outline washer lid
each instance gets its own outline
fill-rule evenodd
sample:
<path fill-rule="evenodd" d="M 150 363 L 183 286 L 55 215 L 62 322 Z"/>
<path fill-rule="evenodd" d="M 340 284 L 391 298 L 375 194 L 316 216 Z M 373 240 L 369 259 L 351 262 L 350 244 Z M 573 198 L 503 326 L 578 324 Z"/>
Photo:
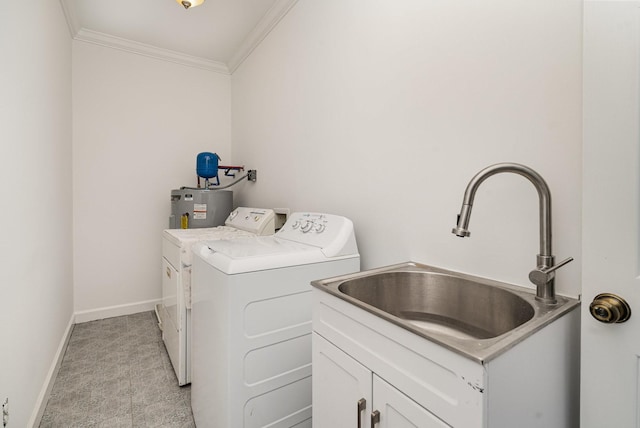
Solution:
<path fill-rule="evenodd" d="M 327 258 L 319 248 L 270 236 L 257 236 L 224 241 L 207 241 L 198 243 L 193 246 L 193 252 L 210 265 L 227 274 L 234 274 L 323 262 L 338 259 L 358 256 L 358 254 L 346 257 Z"/>
<path fill-rule="evenodd" d="M 184 229 L 167 229 L 163 230 L 163 238 L 177 246 L 182 248 L 190 246 L 194 242 L 202 240 L 227 239 L 243 236 L 252 236 L 255 234 L 227 226 L 216 226 L 218 227 L 206 228 Z"/>

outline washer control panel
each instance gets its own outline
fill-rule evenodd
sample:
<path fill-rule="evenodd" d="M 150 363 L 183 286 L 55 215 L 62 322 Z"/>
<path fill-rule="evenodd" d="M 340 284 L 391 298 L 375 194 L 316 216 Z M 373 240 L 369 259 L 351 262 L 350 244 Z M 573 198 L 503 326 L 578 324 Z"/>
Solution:
<path fill-rule="evenodd" d="M 295 220 L 291 226 L 293 230 L 298 230 L 303 233 L 315 232 L 316 233 L 322 233 L 326 228 L 327 219 L 326 215 L 322 214 L 309 214 L 301 218 Z"/>
<path fill-rule="evenodd" d="M 280 238 L 305 244 L 321 248 L 327 256 L 332 256 L 357 253 L 352 222 L 345 217 L 330 214 L 297 212 L 292 214 L 284 225 L 274 236 Z"/>
<path fill-rule="evenodd" d="M 275 231 L 275 212 L 271 209 L 250 208 L 244 207 L 239 207 L 232 211 L 225 222 L 225 225 L 260 235 L 272 235 Z"/>

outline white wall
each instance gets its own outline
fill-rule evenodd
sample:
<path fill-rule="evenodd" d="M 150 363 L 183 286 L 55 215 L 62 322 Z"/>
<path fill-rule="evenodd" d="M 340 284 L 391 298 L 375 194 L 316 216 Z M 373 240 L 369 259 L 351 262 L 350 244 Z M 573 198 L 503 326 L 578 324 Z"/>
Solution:
<path fill-rule="evenodd" d="M 233 158 L 258 169 L 258 181 L 238 194 L 238 204 L 258 206 L 287 206 L 295 210 L 315 210 L 346 215 L 354 220 L 364 269 L 410 260 L 451 268 L 529 286 L 528 273 L 535 265 L 538 248 L 538 198 L 533 186 L 520 176 L 504 174 L 488 179 L 478 191 L 470 226 L 472 237 L 463 240 L 451 234 L 468 180 L 479 170 L 495 162 L 521 162 L 535 169 L 547 180 L 553 195 L 554 251 L 558 258 L 573 256 L 577 261 L 559 271 L 556 288 L 562 293 L 576 296 L 580 292 L 581 80 L 581 3 L 577 1 L 514 2 L 510 0 L 478 1 L 412 0 L 384 1 L 357 0 L 300 1 L 232 76 Z"/>
<path fill-rule="evenodd" d="M 230 155 L 230 76 L 78 41 L 73 41 L 73 62 L 74 270 L 75 309 L 81 320 L 114 313 L 111 309 L 116 306 L 132 312 L 161 298 L 161 230 L 167 227 L 170 210 L 170 190 L 184 186 L 194 186 L 196 154 L 203 151 L 216 151 L 228 164 Z"/>
<path fill-rule="evenodd" d="M 393 2 L 354 0 L 301 1 L 232 77 L 233 100 L 228 76 L 80 42 L 73 42 L 73 65 L 68 31 L 58 2 L 40 1 L 0 3 L 0 94 L 0 150 L 4 235 L 0 243 L 0 258 L 5 276 L 0 292 L 0 325 L 4 326 L 0 358 L 0 400 L 10 399 L 11 427 L 28 425 L 74 312 L 99 313 L 102 308 L 152 302 L 160 298 L 160 232 L 167 224 L 170 189 L 193 183 L 195 155 L 204 150 L 217 151 L 224 160 L 258 169 L 258 183 L 245 184 L 236 193 L 236 204 L 334 212 L 354 219 L 365 269 L 410 259 L 525 284 L 537 250 L 537 203 L 534 188 L 519 176 L 494 176 L 480 188 L 471 223 L 472 237 L 463 241 L 450 234 L 466 183 L 476 171 L 494 162 L 519 161 L 536 169 L 547 179 L 554 197 L 555 255 L 578 258 L 559 273 L 558 290 L 573 295 L 580 293 L 581 5 L 579 1 L 522 3 L 500 0 L 490 2 L 398 0 Z M 71 72 L 73 68 L 73 160 L 72 155 Z M 233 115 L 233 160 L 231 156 L 231 111 Z"/>
<path fill-rule="evenodd" d="M 9 427 L 24 427 L 33 422 L 43 395 L 43 386 L 50 375 L 63 339 L 71 326 L 73 311 L 72 267 L 71 98 L 71 39 L 59 3 L 48 0 L 38 0 L 29 2 L 0 2 L 0 55 L 2 59 L 0 70 L 0 175 L 2 207 L 0 221 L 4 225 L 0 242 L 0 268 L 3 273 L 0 291 L 0 400 L 9 399 Z"/>

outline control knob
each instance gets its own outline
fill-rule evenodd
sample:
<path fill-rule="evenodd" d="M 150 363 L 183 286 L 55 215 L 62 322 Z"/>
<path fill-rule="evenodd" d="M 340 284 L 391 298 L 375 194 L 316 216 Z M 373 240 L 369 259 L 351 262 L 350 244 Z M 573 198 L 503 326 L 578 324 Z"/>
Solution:
<path fill-rule="evenodd" d="M 313 222 L 309 221 L 307 221 L 302 225 L 301 230 L 304 233 L 308 233 L 313 227 Z"/>

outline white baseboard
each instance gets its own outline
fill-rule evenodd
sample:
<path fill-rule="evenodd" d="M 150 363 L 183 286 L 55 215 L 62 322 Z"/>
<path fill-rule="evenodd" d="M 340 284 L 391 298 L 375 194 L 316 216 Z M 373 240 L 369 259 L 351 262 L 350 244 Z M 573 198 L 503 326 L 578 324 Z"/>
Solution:
<path fill-rule="evenodd" d="M 34 428 L 39 426 L 47 404 L 52 389 L 63 359 L 75 322 L 75 315 L 72 314 L 63 336 L 57 350 L 53 361 L 45 380 L 44 384 L 38 397 L 32 414 L 28 426 Z"/>
<path fill-rule="evenodd" d="M 75 323 L 80 323 L 102 319 L 138 313 L 140 312 L 151 311 L 155 310 L 155 305 L 161 303 L 161 299 L 155 299 L 146 301 L 95 309 L 75 312 Z"/>

